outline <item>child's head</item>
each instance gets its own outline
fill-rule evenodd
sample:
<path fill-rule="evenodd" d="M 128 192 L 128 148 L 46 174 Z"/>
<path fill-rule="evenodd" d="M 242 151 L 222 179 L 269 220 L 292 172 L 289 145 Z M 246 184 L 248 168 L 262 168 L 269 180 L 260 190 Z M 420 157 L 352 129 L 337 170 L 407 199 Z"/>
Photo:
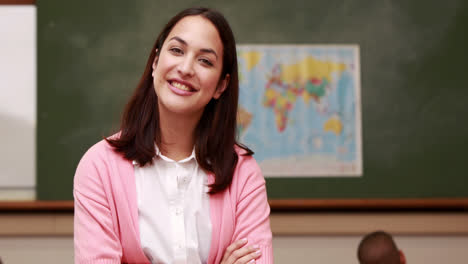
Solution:
<path fill-rule="evenodd" d="M 377 231 L 366 235 L 362 240 L 359 245 L 358 250 L 358 259 L 361 264 L 405 264 L 406 262 L 405 258 L 401 250 L 398 249 L 391 235 L 383 231 Z"/>

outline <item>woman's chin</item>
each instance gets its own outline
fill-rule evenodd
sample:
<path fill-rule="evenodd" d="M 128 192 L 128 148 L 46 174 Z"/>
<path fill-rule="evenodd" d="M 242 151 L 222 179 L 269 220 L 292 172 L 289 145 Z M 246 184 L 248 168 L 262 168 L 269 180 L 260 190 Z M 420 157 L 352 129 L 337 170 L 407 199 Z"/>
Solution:
<path fill-rule="evenodd" d="M 196 116 L 202 112 L 204 110 L 198 108 L 192 104 L 188 102 L 181 102 L 178 100 L 175 102 L 173 101 L 165 103 L 161 103 L 159 104 L 160 110 L 160 114 L 164 114 L 165 113 L 173 115 L 188 116 Z"/>

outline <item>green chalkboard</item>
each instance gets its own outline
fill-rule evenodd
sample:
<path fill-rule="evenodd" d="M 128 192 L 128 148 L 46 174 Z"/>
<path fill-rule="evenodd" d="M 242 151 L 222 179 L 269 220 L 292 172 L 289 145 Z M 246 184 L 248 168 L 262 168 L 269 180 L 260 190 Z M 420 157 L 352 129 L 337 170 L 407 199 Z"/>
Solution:
<path fill-rule="evenodd" d="M 149 50 L 159 30 L 170 17 L 183 8 L 201 5 L 221 9 L 232 25 L 239 44 L 359 44 L 361 54 L 363 157 L 364 177 L 350 178 L 296 178 L 267 179 L 269 198 L 415 198 L 468 197 L 468 154 L 468 77 L 467 73 L 468 51 L 468 2 L 462 0 L 440 1 L 351 1 L 342 0 L 288 1 L 170 1 L 143 0 L 135 1 L 72 1 L 51 0 L 38 2 L 38 93 L 37 168 L 38 200 L 71 200 L 73 175 L 79 159 L 90 146 L 117 129 L 122 109 L 142 73 Z"/>

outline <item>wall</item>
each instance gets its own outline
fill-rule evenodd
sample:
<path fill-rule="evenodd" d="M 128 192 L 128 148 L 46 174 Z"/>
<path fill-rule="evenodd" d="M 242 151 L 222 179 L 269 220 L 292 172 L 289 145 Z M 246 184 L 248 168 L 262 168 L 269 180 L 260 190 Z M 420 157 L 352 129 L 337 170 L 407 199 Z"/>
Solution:
<path fill-rule="evenodd" d="M 297 237 L 281 236 L 274 239 L 274 251 L 275 263 L 295 263 L 340 264 L 344 263 L 351 264 L 358 264 L 355 250 L 359 242 L 360 236 L 301 236 Z M 73 237 L 18 237 L 10 238 L 0 237 L 0 254 L 5 263 L 43 263 L 56 264 L 73 263 Z M 468 237 L 438 236 L 396 236 L 395 240 L 405 252 L 409 263 L 439 264 L 443 263 L 458 264 L 466 263 L 468 243 Z"/>
<path fill-rule="evenodd" d="M 356 249 L 361 238 L 365 233 L 380 227 L 390 231 L 395 234 L 395 240 L 399 247 L 404 250 L 409 264 L 420 263 L 431 264 L 452 263 L 450 264 L 466 263 L 468 256 L 468 213 L 440 213 L 436 214 L 420 213 L 397 214 L 393 213 L 371 213 L 361 214 L 357 213 L 339 214 L 318 213 L 298 214 L 283 214 L 273 213 L 272 222 L 275 263 L 304 263 L 337 264 L 346 263 L 357 264 Z M 72 215 L 39 215 L 0 215 L 0 257 L 7 263 L 73 263 L 73 241 L 72 234 L 73 230 Z"/>

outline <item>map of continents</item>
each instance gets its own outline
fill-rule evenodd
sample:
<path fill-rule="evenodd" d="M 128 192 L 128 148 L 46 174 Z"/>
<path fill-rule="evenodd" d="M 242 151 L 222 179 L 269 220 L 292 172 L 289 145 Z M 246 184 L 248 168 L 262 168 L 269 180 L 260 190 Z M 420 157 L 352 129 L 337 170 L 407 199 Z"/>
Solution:
<path fill-rule="evenodd" d="M 238 132 L 241 142 L 252 148 L 265 176 L 275 177 L 306 176 L 358 176 L 362 174 L 360 109 L 359 52 L 357 46 L 268 46 L 242 45 L 238 47 L 240 83 L 240 103 L 238 117 Z"/>

